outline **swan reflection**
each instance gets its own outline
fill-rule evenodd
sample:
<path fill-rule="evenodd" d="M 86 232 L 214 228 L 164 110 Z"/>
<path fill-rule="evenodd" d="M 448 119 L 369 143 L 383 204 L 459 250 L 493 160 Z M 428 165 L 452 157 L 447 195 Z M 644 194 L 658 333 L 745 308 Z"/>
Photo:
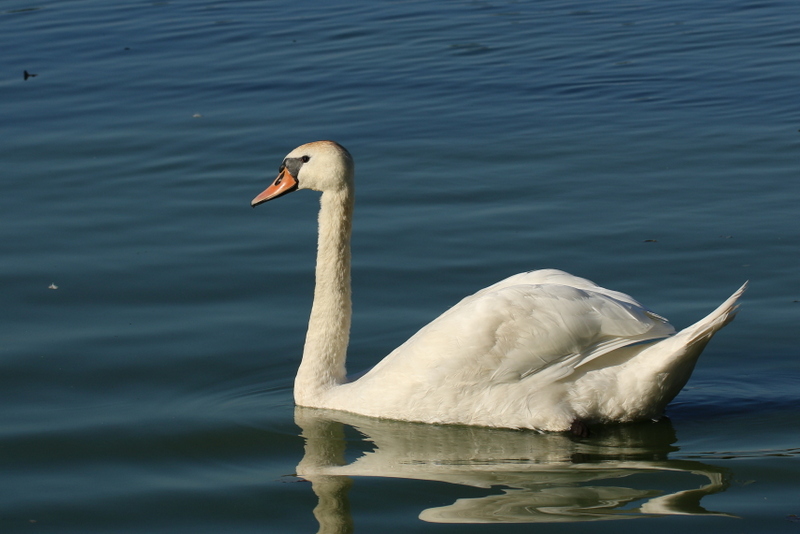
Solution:
<path fill-rule="evenodd" d="M 728 487 L 727 470 L 695 461 L 668 459 L 668 454 L 677 450 L 674 429 L 669 422 L 599 428 L 590 439 L 578 440 L 568 435 L 457 426 L 438 426 L 375 419 L 346 413 L 297 407 L 294 418 L 305 439 L 305 454 L 297 469 L 297 475 L 311 482 L 320 503 L 314 512 L 324 533 L 345 533 L 353 530 L 347 495 L 353 477 L 390 477 L 443 482 L 480 488 L 495 488 L 484 497 L 458 499 L 450 505 L 423 510 L 418 516 L 424 521 L 446 523 L 477 523 L 500 522 L 514 523 L 591 521 L 669 515 L 727 515 L 704 509 L 699 502 L 704 496 L 723 491 Z M 345 440 L 345 427 L 351 427 L 364 436 L 362 440 Z M 345 461 L 355 453 L 360 454 L 354 461 Z"/>

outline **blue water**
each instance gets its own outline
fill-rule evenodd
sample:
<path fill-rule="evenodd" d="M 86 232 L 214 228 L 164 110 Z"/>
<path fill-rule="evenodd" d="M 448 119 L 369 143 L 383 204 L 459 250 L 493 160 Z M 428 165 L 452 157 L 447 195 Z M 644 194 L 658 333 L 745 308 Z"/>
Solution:
<path fill-rule="evenodd" d="M 665 2 L 474 1 L 361 3 L 353 1 L 108 2 L 7 0 L 0 5 L 0 251 L 0 531 L 12 532 L 529 532 L 533 521 L 545 532 L 617 532 L 623 524 L 660 532 L 797 531 L 800 512 L 800 233 L 798 226 L 800 131 L 800 4 L 791 1 Z M 304 191 L 252 211 L 248 202 L 271 181 L 283 156 L 299 143 L 334 138 L 353 152 L 357 167 L 357 205 L 353 241 L 354 322 L 348 365 L 353 372 L 371 365 L 458 299 L 509 274 L 553 266 L 631 294 L 681 328 L 706 314 L 746 280 L 752 281 L 739 316 L 708 346 L 690 382 L 669 409 L 670 422 L 604 429 L 585 442 L 558 435 L 399 424 L 294 409 L 290 394 L 312 298 L 317 202 L 314 194 Z M 301 461 L 321 474 L 304 480 L 294 476 Z"/>

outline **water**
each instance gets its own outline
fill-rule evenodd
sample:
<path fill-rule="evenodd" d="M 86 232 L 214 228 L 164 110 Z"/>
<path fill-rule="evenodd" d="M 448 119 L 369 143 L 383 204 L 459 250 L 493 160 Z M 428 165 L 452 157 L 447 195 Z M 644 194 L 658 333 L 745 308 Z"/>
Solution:
<path fill-rule="evenodd" d="M 596 6 L 577 2 L 331 2 L 128 2 L 7 0 L 0 11 L 0 160 L 2 164 L 0 403 L 0 522 L 3 532 L 373 532 L 528 532 L 535 520 L 545 532 L 617 531 L 623 518 L 650 530 L 795 532 L 799 514 L 800 307 L 797 157 L 800 140 L 799 8 L 794 2 L 655 3 L 615 1 Z M 292 408 L 291 389 L 311 300 L 317 200 L 305 191 L 252 211 L 247 204 L 271 180 L 282 157 L 300 142 L 332 138 L 348 147 L 357 160 L 358 196 L 353 245 L 355 310 L 349 369 L 368 367 L 461 297 L 512 273 L 555 266 L 633 295 L 683 328 L 713 308 L 745 280 L 752 280 L 741 315 L 708 346 L 690 382 L 669 409 L 670 422 L 604 429 L 585 443 L 562 436 L 378 422 Z M 297 479 L 298 464 L 314 475 Z"/>

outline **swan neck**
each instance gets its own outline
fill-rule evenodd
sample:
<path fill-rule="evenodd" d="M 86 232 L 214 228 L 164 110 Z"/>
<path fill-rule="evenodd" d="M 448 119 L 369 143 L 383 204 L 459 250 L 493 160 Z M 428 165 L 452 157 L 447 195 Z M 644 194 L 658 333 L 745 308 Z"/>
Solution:
<path fill-rule="evenodd" d="M 320 202 L 318 248 L 316 265 L 314 299 L 311 312 L 302 360 L 295 382 L 295 402 L 302 406 L 321 406 L 325 392 L 345 381 L 346 373 L 345 363 L 352 314 L 351 293 L 351 259 L 350 242 L 354 202 L 353 189 L 351 185 L 340 190 L 323 192 Z"/>

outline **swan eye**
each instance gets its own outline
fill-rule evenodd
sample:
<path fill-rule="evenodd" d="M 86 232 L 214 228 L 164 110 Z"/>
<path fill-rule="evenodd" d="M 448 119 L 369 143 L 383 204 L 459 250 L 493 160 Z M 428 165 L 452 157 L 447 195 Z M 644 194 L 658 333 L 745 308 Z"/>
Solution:
<path fill-rule="evenodd" d="M 283 162 L 281 171 L 285 170 L 289 172 L 293 177 L 297 178 L 303 164 L 310 160 L 310 156 L 301 156 L 299 157 L 295 157 L 285 158 Z"/>

